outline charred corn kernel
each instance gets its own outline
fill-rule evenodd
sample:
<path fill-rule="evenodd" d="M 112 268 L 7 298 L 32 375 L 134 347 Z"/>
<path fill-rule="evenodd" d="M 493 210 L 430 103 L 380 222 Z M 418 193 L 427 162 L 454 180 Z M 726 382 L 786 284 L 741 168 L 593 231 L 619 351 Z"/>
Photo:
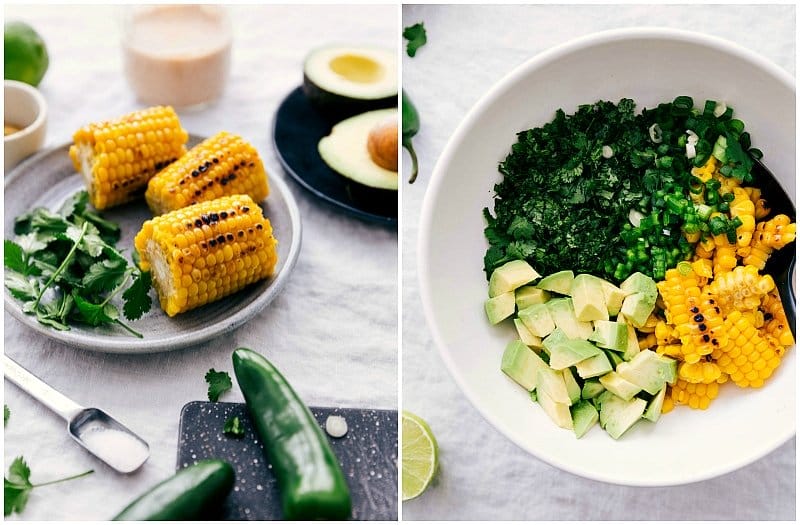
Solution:
<path fill-rule="evenodd" d="M 736 228 L 737 241 L 736 244 L 741 247 L 747 246 L 750 244 L 755 227 L 755 206 L 744 189 L 738 187 L 733 189 L 734 199 L 730 204 L 730 213 L 731 217 L 738 217 L 743 223 Z"/>
<path fill-rule="evenodd" d="M 796 223 L 791 223 L 791 219 L 787 215 L 780 214 L 767 221 L 759 222 L 756 226 L 749 249 L 745 249 L 739 254 L 743 256 L 743 263 L 747 265 L 754 265 L 760 270 L 764 268 L 766 261 L 773 250 L 782 248 L 787 244 L 795 240 L 796 234 Z"/>
<path fill-rule="evenodd" d="M 708 292 L 716 296 L 718 304 L 726 315 L 732 310 L 751 310 L 756 308 L 760 305 L 763 298 L 768 292 L 775 288 L 775 283 L 770 275 L 759 275 L 758 270 L 754 265 L 736 266 L 732 271 L 718 274 L 712 283 L 707 286 Z"/>
<path fill-rule="evenodd" d="M 113 120 L 92 123 L 79 129 L 73 136 L 74 144 L 70 146 L 69 153 L 75 170 L 84 176 L 92 206 L 100 210 L 130 201 L 140 196 L 151 177 L 184 154 L 188 133 L 182 128 L 177 115 L 172 108 L 159 106 L 131 113 Z"/>
<path fill-rule="evenodd" d="M 716 382 L 722 374 L 721 370 L 716 363 L 709 361 L 702 361 L 695 363 L 688 363 L 684 362 L 679 365 L 678 370 L 678 377 L 681 379 L 690 383 L 709 383 Z"/>
<path fill-rule="evenodd" d="M 702 356 L 711 354 L 714 348 L 727 344 L 726 335 L 722 329 L 723 320 L 720 310 L 711 294 L 702 293 L 698 285 L 698 276 L 691 269 L 685 276 L 676 269 L 669 269 L 665 275 L 665 280 L 656 284 L 666 306 L 665 312 L 667 323 L 674 325 L 680 341 L 684 362 L 697 363 Z"/>
<path fill-rule="evenodd" d="M 762 337 L 750 318 L 739 311 L 735 310 L 729 314 L 725 320 L 724 327 L 729 337 L 729 343 L 723 346 L 721 354 L 717 361 L 722 372 L 726 373 L 737 386 L 758 388 L 768 379 L 780 363 L 781 357 L 781 351 L 765 337 Z"/>
<path fill-rule="evenodd" d="M 639 349 L 648 349 L 657 346 L 657 339 L 655 333 L 650 333 L 645 337 L 638 339 Z"/>
<path fill-rule="evenodd" d="M 149 207 L 157 215 L 200 202 L 211 200 L 227 195 L 241 194 L 248 195 L 256 202 L 261 202 L 266 198 L 269 192 L 267 177 L 263 164 L 255 148 L 239 136 L 223 131 L 207 139 L 194 147 L 176 162 L 172 164 L 150 180 L 145 195 Z"/>
<path fill-rule="evenodd" d="M 133 242 L 140 257 L 141 270 L 152 272 L 153 280 L 163 310 L 170 316 L 198 307 L 233 293 L 252 283 L 268 277 L 273 274 L 277 260 L 276 241 L 272 234 L 270 221 L 264 218 L 258 205 L 247 195 L 232 195 L 179 209 L 146 221 Z"/>
<path fill-rule="evenodd" d="M 695 409 L 707 409 L 713 399 L 718 396 L 719 388 L 719 384 L 715 382 L 707 383 L 691 383 L 679 378 L 674 385 L 670 386 L 670 399 L 677 405 L 687 405 Z"/>
<path fill-rule="evenodd" d="M 663 321 L 659 321 L 655 328 L 654 334 L 658 345 L 665 345 L 673 343 L 678 341 L 677 334 L 674 329 Z"/>
<path fill-rule="evenodd" d="M 756 220 L 759 220 L 767 216 L 771 210 L 767 205 L 766 200 L 761 197 L 761 189 L 754 187 L 744 187 L 743 189 L 747 194 L 749 198 L 754 205 L 754 215 Z"/>
<path fill-rule="evenodd" d="M 760 309 L 763 313 L 764 324 L 761 329 L 761 333 L 773 337 L 782 347 L 790 347 L 795 343 L 782 303 L 778 294 L 777 289 L 772 289 L 763 299 Z"/>

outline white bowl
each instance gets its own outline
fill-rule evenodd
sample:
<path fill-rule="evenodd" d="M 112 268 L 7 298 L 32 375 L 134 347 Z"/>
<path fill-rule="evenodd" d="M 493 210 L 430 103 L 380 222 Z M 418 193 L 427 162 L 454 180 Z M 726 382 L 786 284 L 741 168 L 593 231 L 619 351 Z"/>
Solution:
<path fill-rule="evenodd" d="M 420 286 L 425 315 L 446 366 L 471 402 L 491 424 L 528 452 L 564 470 L 596 480 L 629 485 L 656 486 L 684 484 L 720 475 L 755 461 L 791 438 L 795 432 L 795 358 L 793 349 L 762 390 L 742 390 L 728 383 L 706 412 L 680 406 L 655 424 L 640 422 L 617 442 L 597 427 L 578 441 L 571 432 L 556 427 L 524 391 L 499 370 L 503 348 L 516 336 L 513 326 L 489 326 L 483 310 L 488 288 L 482 269 L 485 250 L 483 207 L 493 208 L 494 184 L 502 179 L 496 165 L 507 156 L 518 132 L 550 121 L 558 107 L 573 113 L 580 104 L 631 97 L 640 109 L 683 95 L 693 96 L 697 106 L 707 99 L 727 101 L 752 135 L 753 144 L 764 152 L 764 163 L 779 177 L 790 195 L 795 196 L 795 83 L 786 72 L 757 55 L 723 40 L 682 31 L 644 28 L 603 32 L 579 39 L 537 55 L 501 80 L 476 104 L 453 135 L 436 166 L 423 206 L 419 243 Z"/>
<path fill-rule="evenodd" d="M 8 172 L 18 163 L 41 148 L 45 141 L 47 108 L 45 99 L 37 89 L 25 83 L 11 80 L 4 80 L 4 122 L 20 127 L 20 131 L 4 137 L 4 172 Z"/>

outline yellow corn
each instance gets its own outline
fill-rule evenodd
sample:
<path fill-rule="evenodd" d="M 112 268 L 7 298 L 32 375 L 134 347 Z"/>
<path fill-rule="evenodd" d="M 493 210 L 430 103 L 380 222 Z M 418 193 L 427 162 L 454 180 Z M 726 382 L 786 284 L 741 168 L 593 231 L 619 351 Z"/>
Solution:
<path fill-rule="evenodd" d="M 782 248 L 787 244 L 795 240 L 796 234 L 796 223 L 791 223 L 791 219 L 787 215 L 780 214 L 767 221 L 760 222 L 756 225 L 755 232 L 749 247 L 743 249 L 740 253 L 743 257 L 744 264 L 754 265 L 760 270 L 764 268 L 766 261 L 773 250 Z"/>
<path fill-rule="evenodd" d="M 743 188 L 754 205 L 755 220 L 761 220 L 769 214 L 770 210 L 767 206 L 765 199 L 761 198 L 761 191 L 759 188 L 751 187 L 745 187 Z"/>
<path fill-rule="evenodd" d="M 695 363 L 690 363 L 684 362 L 679 365 L 678 370 L 678 377 L 683 380 L 690 383 L 708 383 L 715 382 L 720 378 L 722 371 L 716 363 L 709 361 L 702 361 Z"/>
<path fill-rule="evenodd" d="M 769 378 L 780 363 L 782 352 L 766 338 L 761 336 L 750 317 L 744 315 L 736 309 L 725 318 L 724 328 L 729 337 L 729 342 L 721 348 L 717 362 L 722 372 L 726 373 L 737 386 L 757 388 L 763 386 L 765 380 Z"/>
<path fill-rule="evenodd" d="M 713 237 L 710 236 L 705 238 L 701 239 L 695 247 L 695 256 L 700 259 L 708 259 L 712 257 L 716 247 L 715 241 Z"/>
<path fill-rule="evenodd" d="M 276 244 L 269 220 L 264 218 L 258 205 L 247 195 L 233 195 L 183 208 L 146 221 L 133 242 L 140 257 L 140 266 L 143 271 L 152 271 L 154 285 L 158 293 L 162 308 L 170 316 L 207 304 L 237 291 L 252 283 L 268 277 L 274 272 L 277 259 Z"/>
<path fill-rule="evenodd" d="M 670 387 L 670 397 L 672 402 L 677 405 L 687 405 L 695 409 L 707 409 L 713 399 L 718 396 L 719 388 L 719 383 L 715 382 L 705 383 L 691 383 L 679 378 L 675 384 Z"/>
<path fill-rule="evenodd" d="M 740 310 L 751 310 L 757 308 L 761 303 L 763 296 L 776 287 L 771 275 L 759 275 L 758 270 L 754 265 L 736 266 L 732 271 L 718 274 L 713 282 L 707 286 L 707 291 L 717 297 L 717 301 L 725 316 L 733 309 Z"/>
<path fill-rule="evenodd" d="M 655 333 L 650 333 L 643 337 L 638 339 L 638 344 L 640 349 L 648 349 L 657 346 L 657 339 Z"/>
<path fill-rule="evenodd" d="M 715 236 L 715 245 L 717 242 L 717 237 L 722 237 L 723 239 L 717 246 L 713 255 L 713 274 L 717 275 L 728 272 L 737 266 L 736 248 L 733 244 L 729 243 L 726 236 L 723 234 L 721 235 Z"/>
<path fill-rule="evenodd" d="M 665 398 L 663 402 L 662 409 L 662 414 L 670 413 L 674 408 L 674 403 L 671 396 L 671 387 L 667 384 L 667 390 Z"/>
<path fill-rule="evenodd" d="M 792 346 L 795 341 L 788 323 L 782 303 L 778 294 L 777 289 L 774 289 L 767 294 L 763 298 L 760 309 L 763 313 L 764 324 L 761 330 L 762 334 L 772 336 L 781 345 L 785 347 Z"/>
<path fill-rule="evenodd" d="M 197 145 L 176 162 L 172 164 L 150 180 L 145 196 L 149 207 L 157 215 L 200 202 L 215 199 L 226 195 L 243 194 L 249 195 L 255 202 L 261 202 L 266 198 L 269 192 L 267 177 L 263 164 L 255 148 L 238 136 L 227 132 L 220 132 Z"/>
<path fill-rule="evenodd" d="M 744 189 L 738 187 L 733 189 L 734 199 L 730 204 L 730 212 L 731 218 L 738 217 L 743 223 L 736 228 L 737 239 L 736 244 L 740 247 L 748 246 L 750 244 L 755 227 L 755 206 Z"/>
<path fill-rule="evenodd" d="M 177 115 L 172 108 L 159 106 L 131 113 L 113 120 L 92 123 L 79 129 L 73 136 L 74 143 L 68 151 L 75 169 L 84 176 L 92 206 L 100 210 L 130 201 L 141 196 L 148 181 L 159 171 L 183 155 L 189 134 L 182 128 Z"/>
<path fill-rule="evenodd" d="M 706 162 L 703 166 L 697 167 L 693 167 L 691 170 L 692 175 L 698 178 L 704 183 L 711 179 L 714 174 L 717 170 L 717 160 L 714 156 L 710 156 Z"/>

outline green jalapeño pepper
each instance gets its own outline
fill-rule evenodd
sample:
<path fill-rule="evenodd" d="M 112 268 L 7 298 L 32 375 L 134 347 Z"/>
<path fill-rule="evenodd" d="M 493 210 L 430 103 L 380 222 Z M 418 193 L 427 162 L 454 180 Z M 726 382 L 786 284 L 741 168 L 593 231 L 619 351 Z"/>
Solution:
<path fill-rule="evenodd" d="M 412 137 L 416 135 L 420 128 L 420 123 L 419 114 L 407 95 L 403 89 L 402 94 L 402 146 L 407 149 L 411 157 L 412 163 L 412 169 L 409 183 L 413 183 L 416 180 L 418 172 L 418 165 L 417 156 L 412 143 Z"/>
<path fill-rule="evenodd" d="M 251 350 L 239 348 L 232 355 L 234 372 L 268 459 L 271 463 L 280 489 L 284 519 L 295 520 L 325 519 L 330 520 L 349 518 L 351 513 L 351 497 L 344 475 L 325 435 L 314 417 L 286 380 L 274 366 L 261 355 Z"/>
<path fill-rule="evenodd" d="M 234 470 L 229 463 L 219 460 L 203 460 L 179 471 L 174 475 L 154 487 L 135 500 L 115 517 L 113 521 L 148 521 L 207 520 L 210 516 L 219 515 L 223 503 L 234 484 Z"/>

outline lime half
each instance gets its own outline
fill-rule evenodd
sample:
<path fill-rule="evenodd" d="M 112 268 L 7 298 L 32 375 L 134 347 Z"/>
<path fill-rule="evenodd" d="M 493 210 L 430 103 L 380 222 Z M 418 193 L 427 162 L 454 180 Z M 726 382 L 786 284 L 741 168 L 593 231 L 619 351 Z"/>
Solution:
<path fill-rule="evenodd" d="M 402 416 L 402 495 L 403 501 L 409 500 L 418 496 L 424 492 L 435 475 L 438 465 L 438 446 L 435 438 L 430 428 L 426 422 L 417 416 L 404 410 Z"/>

